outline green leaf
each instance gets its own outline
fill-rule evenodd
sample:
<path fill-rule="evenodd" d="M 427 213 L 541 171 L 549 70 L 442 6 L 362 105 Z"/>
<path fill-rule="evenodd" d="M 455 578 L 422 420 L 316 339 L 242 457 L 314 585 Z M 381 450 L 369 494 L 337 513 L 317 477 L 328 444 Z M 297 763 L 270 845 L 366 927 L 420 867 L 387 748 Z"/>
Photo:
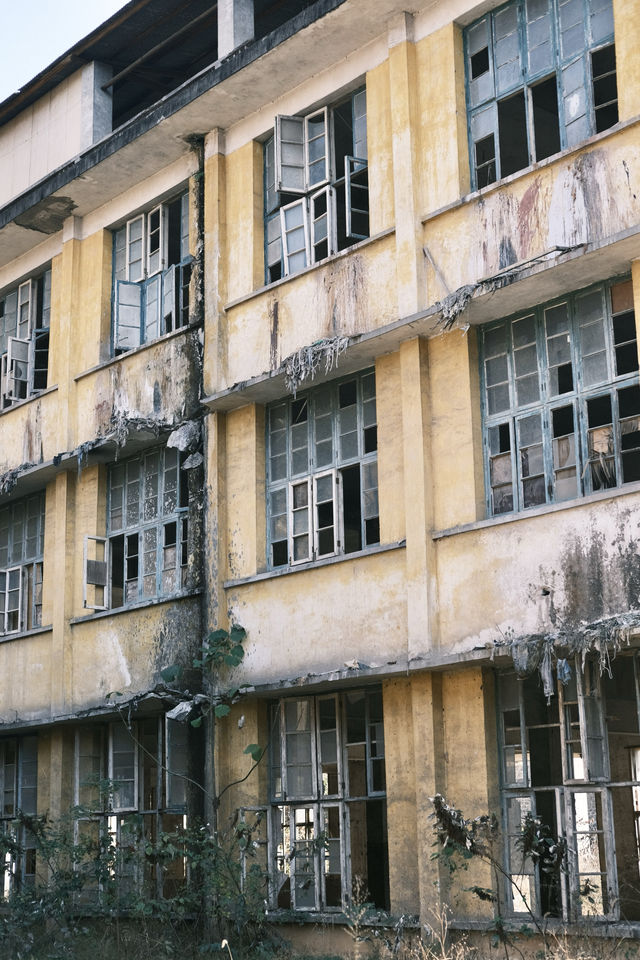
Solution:
<path fill-rule="evenodd" d="M 217 718 L 221 718 L 229 714 L 231 708 L 226 704 L 217 704 L 214 709 L 214 713 Z"/>
<path fill-rule="evenodd" d="M 247 746 L 244 750 L 244 754 L 250 755 L 255 763 L 258 763 L 262 757 L 264 752 L 263 748 L 258 744 L 252 743 Z"/>
<path fill-rule="evenodd" d="M 230 640 L 233 644 L 237 644 L 241 645 L 246 638 L 246 630 L 242 627 L 238 625 L 233 625 L 231 631 L 229 635 Z"/>
<path fill-rule="evenodd" d="M 202 723 L 202 716 L 200 716 L 190 721 L 190 725 L 195 728 L 201 727 Z"/>
<path fill-rule="evenodd" d="M 161 676 L 165 683 L 171 683 L 178 679 L 182 672 L 182 667 L 178 663 L 160 670 Z"/>
<path fill-rule="evenodd" d="M 228 639 L 228 634 L 226 630 L 222 629 L 214 630 L 207 638 L 207 643 L 211 645 L 218 644 L 222 641 Z"/>

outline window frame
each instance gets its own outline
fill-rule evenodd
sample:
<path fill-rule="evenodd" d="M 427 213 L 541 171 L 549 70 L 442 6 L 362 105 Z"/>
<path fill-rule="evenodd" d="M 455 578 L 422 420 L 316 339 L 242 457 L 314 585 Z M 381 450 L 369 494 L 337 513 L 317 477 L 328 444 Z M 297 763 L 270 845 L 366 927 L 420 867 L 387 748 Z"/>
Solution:
<path fill-rule="evenodd" d="M 0 554 L 5 554 L 7 562 L 0 567 L 0 642 L 42 626 L 42 597 L 44 573 L 44 539 L 46 507 L 44 490 L 38 493 L 11 502 L 0 509 L 0 541 L 5 540 L 0 547 Z M 10 596 L 17 591 L 17 606 L 10 606 Z M 11 574 L 17 575 L 17 585 L 11 585 Z M 17 611 L 15 626 L 11 624 L 12 616 Z"/>
<path fill-rule="evenodd" d="M 7 856 L 3 868 L 3 884 L 0 890 L 0 903 L 7 899 L 11 892 L 22 889 L 35 883 L 36 852 L 35 844 L 27 828 L 16 823 L 16 811 L 20 810 L 27 815 L 35 816 L 38 812 L 37 801 L 38 775 L 38 737 L 34 735 L 0 739 L 0 834 L 10 834 L 20 845 L 21 851 L 18 856 Z M 14 764 L 7 764 L 6 759 L 7 749 L 14 749 Z M 13 766 L 12 782 L 7 786 L 7 766 Z M 12 793 L 11 808 L 7 813 L 6 800 L 9 793 Z M 33 794 L 26 803 L 27 794 Z"/>
<path fill-rule="evenodd" d="M 354 232 L 351 227 L 354 215 L 360 216 L 362 226 L 365 214 L 368 229 L 369 199 L 366 123 L 366 87 L 360 87 L 344 100 L 318 108 L 301 116 L 276 115 L 273 132 L 264 143 L 263 177 L 264 183 L 264 259 L 266 284 L 298 272 L 369 236 L 369 232 Z M 344 155 L 344 164 L 336 162 L 336 112 L 345 106 L 350 103 L 352 152 Z M 288 243 L 287 213 L 298 206 L 302 212 L 302 223 L 293 229 L 304 230 L 304 244 L 297 247 L 294 257 Z M 316 240 L 314 226 L 326 215 L 326 237 Z M 316 216 L 315 204 L 325 197 L 326 213 Z M 316 156 L 313 146 L 324 137 L 323 151 Z M 312 127 L 320 119 L 322 133 L 315 137 Z M 313 167 L 322 160 L 324 165 L 320 175 L 315 175 Z M 297 176 L 286 178 L 286 169 L 297 171 Z M 360 197 L 360 207 L 354 204 L 354 192 Z M 344 221 L 344 235 L 339 231 L 342 213 Z M 289 140 L 284 135 L 286 128 L 290 130 Z"/>
<path fill-rule="evenodd" d="M 575 33 L 578 23 L 563 29 L 560 0 L 548 0 L 543 14 L 528 20 L 527 0 L 510 0 L 465 27 L 463 34 L 469 154 L 472 189 L 480 189 L 557 152 L 553 150 L 539 157 L 535 149 L 534 118 L 532 91 L 543 82 L 555 77 L 558 115 L 559 151 L 575 146 L 595 133 L 597 128 L 596 111 L 617 102 L 617 95 L 611 103 L 595 105 L 594 82 L 606 74 L 594 75 L 592 55 L 612 46 L 615 59 L 614 28 L 612 6 L 596 10 L 594 0 L 582 0 L 581 38 L 570 38 L 571 28 Z M 524 99 L 527 163 L 502 173 L 500 151 L 499 106 L 521 91 Z M 476 147 L 492 136 L 494 175 L 478 176 L 479 169 L 492 161 L 478 159 Z M 487 51 L 486 69 L 474 76 L 473 59 Z M 498 20 L 513 20 L 506 33 L 499 30 Z M 516 45 L 515 53 L 508 48 L 514 36 Z M 498 63 L 498 49 L 504 50 L 502 62 Z M 576 94 L 581 100 L 581 105 L 575 106 Z M 540 26 L 544 20 L 548 21 L 546 28 Z"/>
<path fill-rule="evenodd" d="M 522 863 L 512 865 L 510 839 L 519 835 L 510 831 L 509 803 L 521 804 L 521 816 L 527 806 L 534 816 L 543 816 L 537 809 L 538 794 L 552 796 L 556 826 L 555 835 L 567 842 L 566 867 L 558 875 L 559 919 L 576 922 L 586 917 L 602 921 L 621 920 L 619 884 L 626 882 L 618 869 L 616 852 L 623 840 L 616 836 L 616 827 L 629 824 L 616 824 L 614 813 L 614 791 L 630 789 L 634 794 L 633 824 L 637 824 L 640 814 L 640 768 L 636 762 L 640 753 L 640 724 L 637 717 L 640 704 L 640 667 L 637 650 L 611 661 L 611 671 L 627 670 L 630 659 L 636 707 L 636 745 L 617 749 L 633 750 L 636 756 L 635 768 L 632 756 L 627 778 L 613 778 L 610 753 L 611 731 L 606 724 L 610 709 L 602 688 L 603 678 L 598 661 L 591 657 L 583 661 L 581 653 L 570 659 L 571 683 L 575 685 L 575 697 L 569 701 L 562 683 L 557 679 L 553 685 L 558 699 L 549 698 L 554 709 L 547 723 L 535 720 L 535 706 L 530 707 L 534 722 L 527 722 L 525 682 L 537 683 L 535 677 L 520 678 L 511 670 L 497 671 L 496 704 L 502 816 L 504 825 L 503 864 L 506 877 L 532 877 L 531 897 L 535 899 L 529 906 L 535 915 L 542 915 L 540 867 L 529 862 L 526 872 Z M 534 783 L 531 768 L 534 749 L 529 733 L 546 727 L 555 728 L 561 763 L 560 782 Z M 579 836 L 586 834 L 597 836 L 600 870 L 581 869 Z M 501 890 L 503 905 L 512 914 L 525 916 L 529 911 L 507 880 Z M 588 816 L 595 829 L 578 829 L 576 806 L 578 799 L 593 796 L 593 810 Z M 594 912 L 594 902 L 580 878 L 601 877 L 602 912 Z M 513 692 L 517 690 L 520 737 L 518 745 L 507 732 L 505 716 L 513 713 Z M 578 725 L 580 736 L 577 756 L 581 757 L 582 777 L 573 769 L 570 756 L 571 729 Z M 587 702 L 593 701 L 592 715 L 597 719 L 601 742 L 599 750 L 590 747 L 589 724 Z M 522 777 L 509 780 L 509 767 L 517 768 L 517 763 L 508 759 L 508 751 L 516 747 L 520 752 Z M 640 836 L 636 833 L 627 841 L 636 845 L 636 865 L 640 867 Z M 568 709 L 578 705 L 577 713 Z"/>
<path fill-rule="evenodd" d="M 51 304 L 51 267 L 47 266 L 28 279 L 9 289 L 0 297 L 0 410 L 9 408 L 17 403 L 37 395 L 48 386 L 49 339 Z M 36 354 L 39 362 L 36 368 Z"/>
<path fill-rule="evenodd" d="M 278 909 L 279 891 L 289 882 L 291 909 L 303 913 L 322 911 L 340 912 L 351 899 L 352 887 L 351 844 L 351 804 L 385 803 L 387 786 L 380 790 L 370 789 L 374 779 L 370 769 L 374 759 L 384 761 L 384 753 L 373 758 L 371 731 L 372 702 L 374 697 L 382 699 L 382 688 L 372 687 L 330 693 L 286 698 L 272 703 L 270 709 L 272 733 L 269 762 L 269 804 L 255 811 L 265 811 L 269 901 L 272 909 Z M 349 741 L 346 702 L 351 695 L 364 697 L 364 715 L 366 787 L 365 793 L 351 793 L 348 772 L 347 747 L 361 742 Z M 287 727 L 288 706 L 304 704 L 308 725 L 308 753 L 311 771 L 310 790 L 290 794 L 288 768 L 300 766 L 300 747 L 292 747 L 293 760 L 288 762 L 288 736 L 300 734 L 298 730 Z M 340 903 L 328 903 L 325 866 L 331 839 L 339 842 L 340 884 Z M 334 734 L 335 754 L 335 791 L 323 792 L 322 733 Z M 338 810 L 339 836 L 327 839 L 323 826 L 326 813 Z M 323 729 L 321 707 L 323 702 L 332 702 L 335 727 Z M 313 885 L 313 902 L 298 903 L 298 876 L 302 877 L 302 888 L 306 890 Z M 306 835 L 302 840 L 294 838 L 292 826 L 299 812 L 305 815 L 298 825 L 307 826 Z M 304 855 L 304 868 L 296 872 L 296 844 L 301 842 L 309 849 Z M 388 899 L 388 866 L 384 884 Z M 386 844 L 386 818 L 383 837 Z"/>
<path fill-rule="evenodd" d="M 189 251 L 189 192 L 187 189 L 166 201 L 154 204 L 151 208 L 135 215 L 113 230 L 112 263 L 112 354 L 117 356 L 157 339 L 166 334 L 187 326 L 189 322 L 189 286 L 193 259 Z M 134 244 L 140 244 L 140 255 L 132 260 L 131 249 Z M 140 223 L 140 237 L 130 238 L 136 223 Z M 177 252 L 171 263 L 169 252 L 172 238 Z M 157 214 L 158 220 L 157 228 L 152 225 L 152 220 Z M 152 248 L 152 241 L 156 235 L 158 243 Z M 139 264 L 139 268 L 132 272 L 132 264 Z"/>
<path fill-rule="evenodd" d="M 187 543 L 189 523 L 188 480 L 182 469 L 185 456 L 173 447 L 157 446 L 109 465 L 107 477 L 106 535 L 85 534 L 84 538 L 83 561 L 83 608 L 97 612 L 109 609 L 124 609 L 137 604 L 179 596 L 185 591 L 189 568 Z M 174 493 L 173 487 L 167 488 L 167 477 L 175 471 L 175 506 L 166 509 L 166 496 Z M 167 566 L 167 551 L 170 547 L 174 549 L 175 561 L 174 566 Z M 166 536 L 169 526 L 175 526 L 175 540 L 168 542 Z M 165 575 L 174 572 L 174 583 L 165 586 Z M 114 607 L 115 593 L 122 590 L 122 602 Z M 147 482 L 156 488 L 152 497 L 145 489 Z M 145 557 L 156 557 L 152 568 L 147 567 Z M 156 513 L 148 506 L 152 500 L 156 500 Z M 121 517 L 119 527 L 112 526 L 117 515 Z M 152 553 L 149 547 L 152 532 L 155 536 Z M 155 586 L 149 590 L 151 576 L 155 579 Z M 134 597 L 127 598 L 127 590 L 136 593 Z M 174 462 L 167 464 L 169 452 Z M 120 502 L 120 510 L 115 509 L 116 502 Z M 154 457 L 158 466 L 152 468 Z"/>
<path fill-rule="evenodd" d="M 377 412 L 375 406 L 375 371 L 368 369 L 338 380 L 332 381 L 270 404 L 266 409 L 266 483 L 267 561 L 269 569 L 294 568 L 301 564 L 361 551 L 380 542 L 378 487 L 364 487 L 365 470 L 375 468 L 377 482 Z M 334 549 L 320 553 L 319 534 L 321 529 L 318 515 L 317 480 L 333 473 L 333 509 Z M 359 471 L 359 528 L 356 536 L 360 545 L 354 548 L 346 544 L 344 472 L 357 467 Z M 355 403 L 340 407 L 341 387 L 355 384 Z M 355 428 L 341 435 L 341 417 L 353 406 Z M 294 490 L 305 485 L 307 489 L 307 504 L 294 509 Z M 307 514 L 307 531 L 294 530 L 294 514 L 305 509 Z M 286 539 L 287 560 L 279 563 L 274 562 L 274 546 L 284 544 Z M 343 438 L 355 435 L 356 451 L 343 453 L 342 446 Z M 375 447 L 365 453 L 366 430 L 376 429 Z M 285 516 L 286 536 L 273 537 L 277 519 Z M 274 460 L 284 457 L 285 474 L 273 478 Z M 284 411 L 285 426 L 277 431 L 272 422 L 279 409 Z M 308 549 L 300 553 L 294 547 L 294 541 L 308 534 Z M 295 463 L 296 451 L 306 450 L 306 465 L 298 470 Z M 285 497 L 286 511 L 275 512 L 273 500 Z M 331 460 L 324 461 L 325 451 L 319 452 L 320 447 L 331 442 Z M 305 420 L 294 422 L 294 410 L 306 408 Z M 378 511 L 371 518 L 366 515 L 370 500 Z M 294 447 L 294 432 L 305 440 L 300 448 Z M 275 432 L 284 433 L 284 439 L 279 439 L 276 453 Z M 377 520 L 379 524 L 370 530 L 367 522 Z M 303 422 L 307 428 L 298 431 Z M 325 421 L 321 431 L 319 420 Z M 370 422 L 372 412 L 376 423 Z"/>
<path fill-rule="evenodd" d="M 623 487 L 625 469 L 622 424 L 635 419 L 633 414 L 625 418 L 618 417 L 619 394 L 638 387 L 637 340 L 632 358 L 635 368 L 617 374 L 618 348 L 633 345 L 633 340 L 615 343 L 615 320 L 633 314 L 633 299 L 630 307 L 614 311 L 612 291 L 632 281 L 622 276 L 570 293 L 503 319 L 484 324 L 479 330 L 479 348 L 484 467 L 487 517 L 522 512 L 537 506 L 574 500 L 610 486 Z M 588 465 L 595 462 L 590 452 L 590 431 L 599 430 L 597 425 L 589 425 L 589 404 L 599 400 L 605 405 L 607 396 L 611 402 L 612 427 L 610 432 L 616 484 L 600 483 Z M 530 447 L 517 436 L 520 425 L 537 414 L 541 416 L 544 499 L 529 503 L 523 488 L 523 451 Z M 556 464 L 556 442 L 573 436 L 567 445 L 575 460 L 575 493 L 559 496 L 557 473 L 566 472 L 573 466 L 568 462 Z M 510 455 L 512 502 L 511 508 L 498 509 L 493 490 L 508 488 L 506 465 L 503 470 L 503 479 L 493 483 L 494 459 L 505 458 Z M 604 357 L 607 372 L 593 382 L 585 383 L 585 359 Z M 554 412 L 573 409 L 573 433 L 555 435 Z M 564 338 L 569 341 L 569 351 L 562 363 L 550 364 L 549 341 Z M 515 326 L 530 319 L 535 329 L 535 337 L 522 346 L 516 345 Z M 518 400 L 519 382 L 536 376 L 538 399 Z M 566 310 L 566 333 L 550 333 L 547 318 L 560 309 Z M 585 353 L 590 326 L 597 331 L 594 324 L 601 324 L 602 339 L 596 353 Z M 559 380 L 555 390 L 552 380 L 553 371 L 571 367 L 571 388 L 562 390 Z M 487 346 L 487 338 L 503 329 L 505 333 L 505 348 L 493 354 Z M 490 412 L 492 391 L 506 390 L 508 405 Z M 600 316 L 590 321 L 587 306 L 579 307 L 598 294 L 600 298 Z M 524 368 L 516 355 L 519 351 L 535 353 L 535 364 Z M 503 434 L 495 434 L 507 424 L 509 428 L 509 450 L 502 450 Z M 505 373 L 500 381 L 497 372 L 489 375 L 490 363 L 498 371 L 503 357 Z M 494 450 L 494 440 L 498 440 L 501 449 Z"/>

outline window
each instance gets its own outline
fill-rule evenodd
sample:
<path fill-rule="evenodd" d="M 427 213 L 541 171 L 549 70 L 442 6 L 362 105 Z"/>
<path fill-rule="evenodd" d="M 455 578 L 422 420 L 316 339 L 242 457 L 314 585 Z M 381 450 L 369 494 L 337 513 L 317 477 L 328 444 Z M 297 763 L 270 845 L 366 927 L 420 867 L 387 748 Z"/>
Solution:
<path fill-rule="evenodd" d="M 520 680 L 513 673 L 499 676 L 499 728 L 501 744 L 506 867 L 512 881 L 505 893 L 508 907 L 515 913 L 527 912 L 524 899 L 535 913 L 575 920 L 587 916 L 640 921 L 640 731 L 638 719 L 638 667 L 637 654 L 617 657 L 612 663 L 612 675 L 600 674 L 599 663 L 587 659 L 583 672 L 581 656 L 570 662 L 567 686 L 557 683 L 557 696 L 546 697 L 536 676 Z M 540 818 L 553 838 L 563 837 L 568 845 L 565 869 L 555 872 L 541 870 L 520 852 L 516 842 L 527 813 Z"/>
<path fill-rule="evenodd" d="M 324 107 L 304 117 L 276 116 L 274 135 L 264 145 L 265 211 L 265 258 L 267 283 L 296 272 L 327 257 L 369 235 L 369 208 L 365 90 L 360 90 L 334 108 Z"/>
<path fill-rule="evenodd" d="M 617 123 L 618 117 L 612 0 L 511 0 L 511 2 L 488 14 L 465 30 L 465 43 L 472 180 L 475 188 L 483 187 L 547 157 Z"/>
<path fill-rule="evenodd" d="M 380 541 L 377 485 L 377 444 L 375 374 L 370 371 L 343 381 L 330 383 L 268 408 L 268 522 L 269 562 L 272 567 L 305 562 L 360 550 Z"/>
<path fill-rule="evenodd" d="M 371 900 L 378 908 L 389 909 L 386 821 L 384 740 L 381 690 L 372 688 L 333 695 L 282 700 L 272 708 L 271 797 L 269 832 L 269 853 L 271 864 L 270 902 L 274 908 L 301 910 L 339 910 L 350 901 L 354 881 L 359 878 Z"/>
<path fill-rule="evenodd" d="M 189 217 L 188 194 L 186 193 L 171 202 L 159 204 L 149 211 L 131 219 L 113 234 L 114 291 L 113 300 L 114 322 L 114 353 L 119 354 L 186 325 L 189 317 L 189 286 L 191 270 L 191 260 L 189 252 Z"/>
<path fill-rule="evenodd" d="M 144 856 L 144 841 L 155 842 L 161 831 L 171 832 L 186 826 L 186 777 L 188 773 L 188 726 L 164 717 L 152 717 L 126 724 L 122 719 L 107 725 L 88 725 L 77 728 L 75 735 L 74 802 L 82 811 L 75 830 L 86 839 L 108 836 L 122 855 L 118 861 L 124 896 L 133 887 L 144 884 L 162 896 L 172 896 L 185 880 L 184 860 L 179 857 L 162 867 Z M 106 793 L 101 788 L 101 781 L 109 786 Z"/>
<path fill-rule="evenodd" d="M 170 448 L 156 448 L 141 455 L 111 466 L 108 475 L 107 537 L 85 536 L 84 607 L 97 610 L 118 607 L 146 599 L 174 595 L 185 588 L 188 562 L 188 488 L 186 478 L 181 475 L 181 457 L 177 450 Z"/>
<path fill-rule="evenodd" d="M 48 361 L 50 330 L 51 270 L 47 269 L 40 275 L 24 282 L 0 297 L 0 408 L 6 408 L 45 389 L 48 384 Z"/>
<path fill-rule="evenodd" d="M 44 492 L 9 504 L 0 510 L 0 639 L 42 625 L 42 599 L 45 499 Z"/>
<path fill-rule="evenodd" d="M 11 836 L 17 843 L 19 852 L 14 854 L 7 853 L 2 867 L 2 889 L 0 899 L 6 899 L 13 890 L 34 883 L 36 868 L 35 841 L 27 830 L 15 822 L 18 810 L 27 815 L 37 815 L 37 737 L 25 737 L 18 739 L 0 739 L 0 833 Z"/>
<path fill-rule="evenodd" d="M 498 514 L 577 497 L 640 479 L 640 389 L 638 385 L 638 358 L 631 281 L 616 281 L 590 288 L 534 309 L 514 319 L 485 326 L 481 332 L 485 461 L 489 513 Z"/>

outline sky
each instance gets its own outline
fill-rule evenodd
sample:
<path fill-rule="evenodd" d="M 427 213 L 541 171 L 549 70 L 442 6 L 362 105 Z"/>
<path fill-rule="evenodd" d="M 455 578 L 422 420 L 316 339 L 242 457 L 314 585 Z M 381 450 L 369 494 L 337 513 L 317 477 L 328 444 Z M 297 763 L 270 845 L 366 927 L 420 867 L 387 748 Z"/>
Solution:
<path fill-rule="evenodd" d="M 0 36 L 4 39 L 2 54 L 0 58 L 0 103 L 8 97 L 71 47 L 125 5 L 128 0 L 0 0 Z"/>

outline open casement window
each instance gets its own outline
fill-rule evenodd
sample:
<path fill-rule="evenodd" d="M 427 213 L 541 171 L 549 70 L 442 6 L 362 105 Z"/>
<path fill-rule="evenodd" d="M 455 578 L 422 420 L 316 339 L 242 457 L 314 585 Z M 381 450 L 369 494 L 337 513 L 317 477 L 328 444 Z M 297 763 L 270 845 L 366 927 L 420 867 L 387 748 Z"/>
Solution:
<path fill-rule="evenodd" d="M 640 479 L 640 393 L 632 283 L 626 280 L 601 284 L 536 309 L 510 321 L 487 325 L 481 332 L 486 474 L 489 509 L 494 515 L 573 498 Z"/>
<path fill-rule="evenodd" d="M 468 27 L 464 32 L 470 153 L 474 186 L 480 188 L 567 148 L 616 123 L 618 119 L 612 0 L 588 0 L 578 3 L 567 0 L 511 0 Z"/>
<path fill-rule="evenodd" d="M 271 806 L 268 824 L 268 849 L 271 881 L 270 898 L 273 907 L 301 911 L 340 910 L 350 901 L 353 877 L 359 876 L 365 881 L 372 901 L 380 908 L 388 908 L 388 877 L 384 785 L 384 747 L 381 691 L 373 690 L 287 699 L 272 707 Z"/>
<path fill-rule="evenodd" d="M 189 286 L 191 275 L 191 259 L 189 249 L 189 214 L 188 193 L 172 201 L 160 204 L 147 213 L 132 218 L 113 234 L 113 290 L 114 351 L 118 353 L 135 348 L 187 324 L 189 317 Z"/>
<path fill-rule="evenodd" d="M 308 203 L 305 197 L 280 208 L 282 250 L 284 261 L 284 271 L 286 275 L 299 271 L 308 265 L 310 261 L 309 229 L 309 218 Z"/>
<path fill-rule="evenodd" d="M 366 110 L 366 93 L 362 89 L 334 107 L 324 107 L 304 117 L 276 116 L 274 134 L 264 145 L 265 235 L 265 262 L 267 282 L 278 280 L 325 258 L 369 235 Z"/>
<path fill-rule="evenodd" d="M 22 340 L 29 340 L 35 323 L 37 291 L 35 281 L 29 280 L 18 287 L 18 305 L 17 328 L 17 337 Z"/>
<path fill-rule="evenodd" d="M 0 572 L 0 624 L 3 634 L 19 633 L 23 628 L 24 581 L 22 567 L 14 567 Z"/>
<path fill-rule="evenodd" d="M 4 384 L 5 392 L 5 399 L 10 402 L 24 399 L 28 396 L 31 370 L 31 341 L 8 337 L 8 343 L 6 369 Z"/>
<path fill-rule="evenodd" d="M 291 519 L 291 528 L 289 545 L 290 563 L 295 564 L 311 560 L 313 543 L 312 534 L 312 509 L 311 482 L 308 478 L 301 481 L 291 483 L 289 489 L 289 508 Z"/>
<path fill-rule="evenodd" d="M 500 674 L 498 688 L 506 868 L 512 880 L 505 891 L 508 908 L 515 913 L 526 913 L 528 904 L 535 914 L 577 921 L 588 916 L 599 919 L 635 921 L 640 919 L 637 891 L 640 872 L 640 835 L 637 827 L 640 816 L 640 741 L 637 652 L 612 659 L 611 674 L 600 672 L 600 662 L 579 656 L 563 662 L 562 679 L 555 684 L 555 694 L 547 698 L 536 676 L 519 679 L 513 674 Z M 567 857 L 560 870 L 542 870 L 528 858 L 524 859 L 518 842 L 527 813 L 539 818 L 552 838 L 563 838 L 567 845 Z"/>
<path fill-rule="evenodd" d="M 109 588 L 110 579 L 109 574 L 109 541 L 104 537 L 85 535 L 84 542 L 84 555 L 83 602 L 84 609 L 101 610 L 108 609 L 110 605 Z"/>
<path fill-rule="evenodd" d="M 124 281 L 117 281 L 116 286 L 115 317 L 115 351 L 122 351 L 137 348 L 141 343 L 142 295 L 144 289 L 138 282 Z"/>
<path fill-rule="evenodd" d="M 346 236 L 353 241 L 367 238 L 369 234 L 369 201 L 368 168 L 367 161 L 348 156 L 345 160 L 345 198 L 346 220 Z"/>

